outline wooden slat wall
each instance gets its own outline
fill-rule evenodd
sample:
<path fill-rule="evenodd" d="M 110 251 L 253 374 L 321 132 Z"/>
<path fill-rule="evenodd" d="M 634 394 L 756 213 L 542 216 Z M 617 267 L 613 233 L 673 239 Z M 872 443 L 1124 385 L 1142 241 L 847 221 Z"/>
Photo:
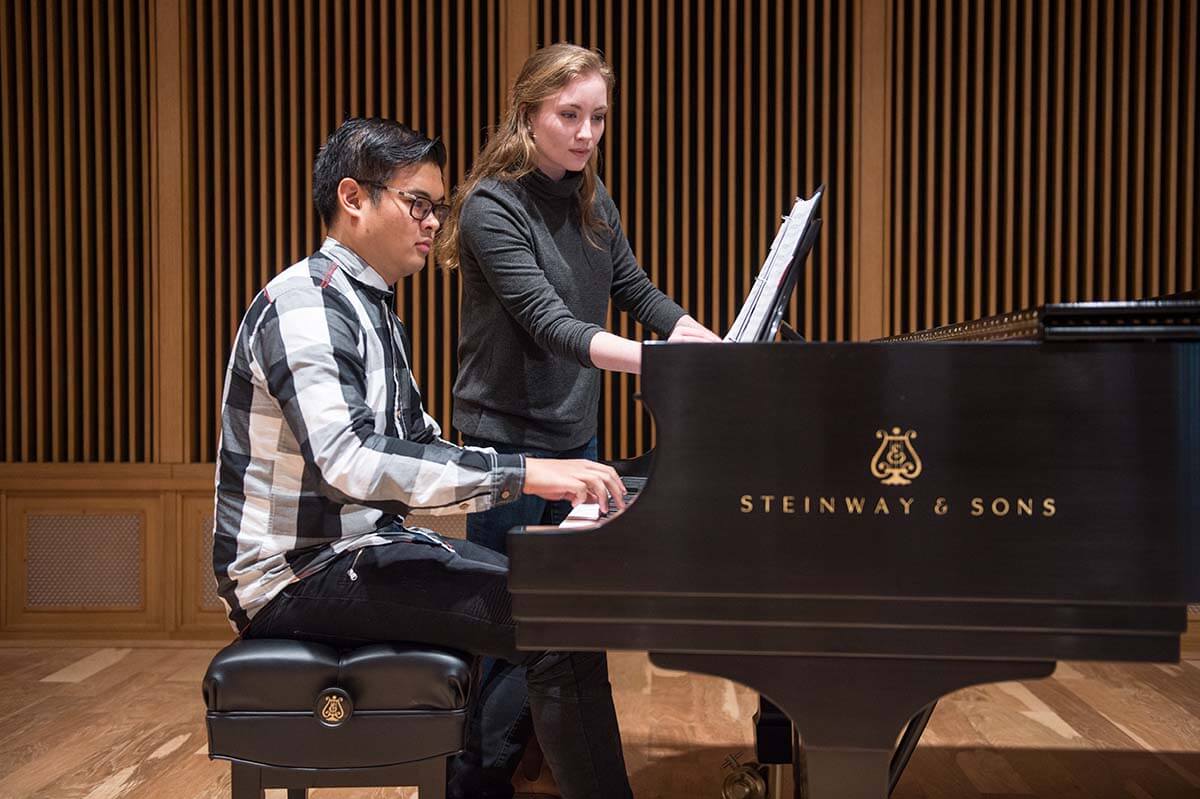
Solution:
<path fill-rule="evenodd" d="M 0 190 L 3 194 L 0 232 L 3 279 L 0 288 L 4 342 L 0 349 L 0 416 L 0 458 L 8 462 L 63 461 L 145 462 L 152 454 L 152 297 L 149 266 L 150 140 L 148 105 L 148 17 L 146 3 L 128 0 L 98 3 L 79 0 L 11 1 L 0 14 Z"/>
<path fill-rule="evenodd" d="M 889 248 L 885 266 L 886 303 L 884 331 L 897 334 L 1055 301 L 1139 298 L 1198 288 L 1200 217 L 1194 195 L 1200 186 L 1197 151 L 1198 38 L 1200 6 L 1191 0 L 1007 0 L 891 0 Z"/>
<path fill-rule="evenodd" d="M 193 167 L 190 235 L 188 357 L 198 383 L 188 415 L 187 460 L 214 460 L 225 365 L 240 317 L 252 297 L 272 275 L 320 246 L 320 221 L 311 207 L 311 164 L 320 143 L 347 116 L 386 116 L 447 140 L 450 161 L 446 176 L 452 185 L 460 181 L 500 113 L 499 0 L 465 0 L 394 3 L 389 0 L 319 1 L 264 0 L 256 2 L 194 0 L 190 5 Z M 451 388 L 456 370 L 458 276 L 443 270 L 428 269 L 397 286 L 397 310 L 414 340 L 416 373 L 429 411 L 449 431 Z"/>
<path fill-rule="evenodd" d="M 311 160 L 320 141 L 347 114 L 391 115 L 450 141 L 450 181 L 460 180 L 501 111 L 505 72 L 522 59 L 513 44 L 568 40 L 603 49 L 618 74 L 618 89 L 601 165 L 635 251 L 657 284 L 715 330 L 726 329 L 790 197 L 827 183 L 822 237 L 789 313 L 794 324 L 812 340 L 845 340 L 864 330 L 898 333 L 1048 301 L 1146 296 L 1197 288 L 1200 6 L 1188 0 L 1008 0 L 808 0 L 802 3 L 660 0 L 472 0 L 350 1 L 15 0 L 0 15 L 0 253 L 4 343 L 0 347 L 0 458 L 8 462 L 153 462 L 157 443 L 171 439 L 163 462 L 208 462 L 214 458 L 223 370 L 238 319 L 252 295 L 271 274 L 316 247 L 321 231 L 309 204 Z M 431 270 L 400 286 L 397 304 L 417 346 L 417 370 L 431 412 L 449 429 L 458 297 L 455 275 Z M 182 178 L 153 170 L 155 53 L 148 20 L 182 6 L 182 137 L 189 155 Z M 636 379 L 609 375 L 600 415 L 606 456 L 640 453 L 651 444 L 649 423 L 634 400 Z M 156 197 L 180 196 L 181 217 L 178 259 L 149 263 L 153 243 L 166 241 L 148 211 Z M 156 363 L 183 363 L 182 413 L 155 414 Z M 868 42 L 859 28 L 884 16 L 888 20 L 884 69 L 853 51 Z M 182 313 L 155 310 L 155 279 L 183 274 Z M 885 195 L 881 254 L 860 245 L 881 225 L 859 213 L 874 186 Z M 863 104 L 860 83 L 876 86 L 886 79 L 886 103 Z M 613 328 L 634 338 L 645 334 L 626 318 L 614 318 Z M 867 139 L 886 148 L 886 157 L 862 157 Z"/>
<path fill-rule="evenodd" d="M 727 330 L 792 199 L 826 182 L 821 238 L 790 309 L 790 321 L 811 340 L 846 340 L 852 334 L 851 229 L 853 114 L 853 5 L 827 0 L 794 3 L 669 0 L 587 3 L 576 0 L 539 0 L 534 12 L 536 46 L 565 41 L 601 49 L 617 75 L 617 87 L 602 148 L 601 173 L 618 206 L 633 250 L 655 283 L 705 324 L 722 334 Z M 601 453 L 612 458 L 639 454 L 651 445 L 649 421 L 634 399 L 635 380 L 627 376 L 607 374 L 601 413 Z M 609 326 L 622 335 L 638 339 L 649 336 L 622 313 Z"/>

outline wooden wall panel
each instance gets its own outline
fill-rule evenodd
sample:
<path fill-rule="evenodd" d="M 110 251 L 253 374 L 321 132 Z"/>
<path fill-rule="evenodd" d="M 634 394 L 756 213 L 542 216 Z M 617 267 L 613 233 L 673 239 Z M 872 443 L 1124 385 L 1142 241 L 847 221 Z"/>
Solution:
<path fill-rule="evenodd" d="M 367 0 L 345 2 L 270 0 L 248 4 L 235 0 L 189 3 L 191 115 L 194 146 L 188 272 L 188 368 L 198 382 L 187 414 L 186 461 L 214 460 L 224 369 L 240 317 L 256 292 L 279 270 L 317 249 L 323 233 L 311 203 L 311 166 L 320 143 L 347 116 L 389 116 L 448 142 L 450 185 L 460 182 L 483 143 L 485 128 L 498 120 L 500 107 L 499 0 L 423 1 L 402 3 Z M 430 268 L 397 286 L 397 310 L 409 329 L 415 348 L 415 369 L 429 412 L 449 431 L 451 388 L 456 370 L 458 279 L 456 274 Z"/>
<path fill-rule="evenodd" d="M 0 15 L 0 247 L 4 345 L 0 347 L 0 456 L 4 461 L 207 462 L 214 458 L 223 371 L 237 322 L 254 292 L 277 270 L 314 249 L 322 233 L 309 201 L 311 160 L 321 139 L 347 114 L 382 114 L 447 137 L 451 183 L 461 180 L 503 105 L 504 79 L 530 47 L 564 39 L 602 49 L 617 71 L 618 87 L 601 166 L 636 252 L 656 283 L 719 332 L 726 328 L 791 196 L 827 184 L 821 240 L 790 309 L 791 322 L 813 341 L 898 333 L 1052 300 L 1147 296 L 1197 287 L 1197 110 L 1200 7 L 1186 0 L 1009 0 L 807 0 L 801 3 L 659 0 L 465 0 L 141 1 L 19 0 Z M 400 287 L 397 304 L 417 346 L 416 370 L 432 414 L 449 429 L 458 305 L 457 277 L 429 269 Z M 650 446 L 650 424 L 634 400 L 636 379 L 609 375 L 601 411 L 604 455 L 629 455 Z M 179 175 L 163 164 L 175 142 L 186 159 Z M 645 334 L 620 316 L 612 326 L 630 337 Z"/>
<path fill-rule="evenodd" d="M 506 84 L 530 47 L 564 39 L 601 48 L 617 71 L 618 87 L 601 163 L 636 253 L 656 283 L 712 328 L 725 331 L 791 196 L 827 184 L 822 235 L 790 311 L 790 321 L 813 341 L 903 332 L 1052 300 L 1123 298 L 1198 288 L 1200 5 L 1190 0 L 805 0 L 795 3 L 662 0 L 296 0 L 10 0 L 0 15 L 0 326 L 0 561 L 0 634 L 228 635 L 228 628 L 205 592 L 205 549 L 221 383 L 235 327 L 251 296 L 273 273 L 317 247 L 321 233 L 309 199 L 311 161 L 321 140 L 348 114 L 389 115 L 449 140 L 451 183 L 460 182 L 504 103 Z M 19 542 L 26 509 L 56 512 L 145 509 L 151 547 L 143 612 L 26 609 Z M 431 412 L 449 429 L 459 294 L 455 275 L 429 270 L 401 285 L 396 306 L 417 344 L 416 370 Z M 649 422 L 633 399 L 637 380 L 609 375 L 601 411 L 602 450 L 607 457 L 639 453 L 652 443 Z M 613 328 L 631 337 L 645 334 L 619 316 Z"/>
<path fill-rule="evenodd" d="M 182 631 L 194 634 L 233 635 L 224 608 L 216 592 L 216 581 L 213 575 L 212 558 L 213 526 L 213 498 L 211 494 L 185 495 L 180 496 L 178 584 L 176 593 L 179 605 L 179 626 Z"/>
<path fill-rule="evenodd" d="M 97 630 L 140 633 L 168 631 L 164 585 L 170 585 L 172 572 L 164 557 L 165 547 L 160 496 L 152 494 L 131 494 L 119 497 L 61 491 L 35 494 L 16 493 L 6 496 L 3 631 L 23 633 L 93 634 Z"/>
<path fill-rule="evenodd" d="M 535 46 L 565 41 L 600 49 L 617 74 L 617 87 L 602 148 L 601 174 L 620 210 L 632 249 L 655 283 L 703 323 L 723 334 L 729 327 L 792 199 L 826 185 L 821 236 L 790 308 L 788 320 L 810 340 L 833 341 L 852 338 L 854 315 L 852 208 L 854 184 L 854 71 L 855 5 L 823 0 L 793 3 L 662 0 L 586 3 L 575 0 L 538 0 L 535 10 Z M 634 399 L 636 379 L 606 373 L 600 425 L 602 455 L 619 458 L 644 452 L 652 443 L 649 419 Z M 651 337 L 624 314 L 616 314 L 609 326 L 626 337 Z"/>
<path fill-rule="evenodd" d="M 1 306 L 4 310 L 0 403 L 0 458 L 9 462 L 52 461 L 140 462 L 152 457 L 151 285 L 149 275 L 149 141 L 147 3 L 134 0 L 107 2 L 13 0 L 0 15 L 0 71 L 0 189 L 4 198 L 0 216 Z"/>
<path fill-rule="evenodd" d="M 1200 221 L 1194 195 L 1200 180 L 1196 149 L 1200 6 L 1188 0 L 1056 0 L 1050 3 L 1031 0 L 891 0 L 890 129 L 888 219 L 891 234 L 885 265 L 885 332 L 898 334 L 1055 301 L 1143 298 L 1198 288 L 1200 271 L 1196 258 Z"/>
<path fill-rule="evenodd" d="M 217 607 L 211 571 L 212 465 L 104 464 L 0 464 L 0 596 L 0 639 L 39 638 L 103 639 L 114 636 L 125 638 L 228 638 L 232 634 L 222 611 Z"/>

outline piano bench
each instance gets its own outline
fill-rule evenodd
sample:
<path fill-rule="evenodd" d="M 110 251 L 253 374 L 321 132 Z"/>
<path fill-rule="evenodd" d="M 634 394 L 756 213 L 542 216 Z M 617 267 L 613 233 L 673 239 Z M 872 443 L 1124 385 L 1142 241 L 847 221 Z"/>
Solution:
<path fill-rule="evenodd" d="M 462 750 L 474 662 L 467 654 L 410 644 L 373 644 L 346 651 L 310 641 L 257 639 L 234 642 L 215 655 L 203 681 L 210 758 L 232 762 L 232 799 L 262 799 L 265 788 L 288 788 L 288 799 L 304 799 L 309 787 L 357 787 L 418 786 L 420 799 L 445 799 L 446 760 Z"/>

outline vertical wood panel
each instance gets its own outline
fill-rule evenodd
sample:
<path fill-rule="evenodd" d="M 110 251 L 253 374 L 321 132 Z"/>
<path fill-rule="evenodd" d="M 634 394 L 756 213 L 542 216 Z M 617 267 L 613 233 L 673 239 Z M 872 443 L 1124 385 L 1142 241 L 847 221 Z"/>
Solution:
<path fill-rule="evenodd" d="M 30 391 L 30 361 L 28 346 L 30 331 L 37 328 L 30 323 L 28 286 L 31 270 L 21 266 L 31 259 L 28 249 L 32 202 L 20 203 L 21 211 L 18 233 L 20 244 L 16 266 L 19 270 L 17 295 L 18 303 L 14 313 L 18 321 L 17 328 L 20 336 L 14 349 L 15 355 L 20 361 L 20 418 L 22 423 L 19 455 L 14 455 L 15 460 L 26 461 L 31 460 L 30 396 L 35 392 Z M 16 47 L 19 91 L 24 88 L 18 101 L 18 129 L 23 133 L 16 154 L 19 197 L 32 198 L 29 160 L 26 155 L 28 151 L 29 112 L 30 94 L 23 79 L 29 67 L 24 45 L 28 37 L 18 36 Z M 27 17 L 18 11 L 18 29 L 25 31 L 24 23 Z"/>
<path fill-rule="evenodd" d="M 1027 214 L 1026 238 L 1030 243 L 1030 251 L 1025 268 L 1028 304 L 1038 304 L 1045 298 L 1046 268 L 1045 249 L 1047 242 L 1045 223 L 1051 219 L 1051 207 L 1043 202 L 1047 195 L 1047 173 L 1053 169 L 1047 158 L 1048 147 L 1054 132 L 1053 121 L 1048 105 L 1048 98 L 1057 82 L 1050 70 L 1049 33 L 1051 26 L 1045 13 L 1047 6 L 1035 5 L 1034 11 L 1038 18 L 1036 34 L 1037 46 L 1037 66 L 1034 76 L 1038 106 L 1037 118 L 1041 124 L 1034 145 L 1035 159 L 1032 164 L 1033 196 L 1036 202 L 1030 202 Z"/>
<path fill-rule="evenodd" d="M 217 368 L 212 363 L 217 357 L 213 333 L 221 292 L 212 288 L 221 280 L 224 270 L 224 260 L 219 255 L 220 239 L 224 226 L 218 223 L 218 212 L 211 199 L 219 194 L 221 170 L 211 145 L 220 129 L 222 110 L 213 98 L 219 95 L 219 77 L 209 69 L 195 69 L 192 79 L 197 88 L 195 114 L 196 124 L 206 129 L 195 136 L 204 168 L 197 169 L 196 191 L 197 229 L 202 232 L 197 237 L 193 303 L 199 306 L 194 327 L 196 352 L 197 395 L 191 399 L 195 403 L 190 414 L 201 441 L 213 440 L 215 416 L 209 412 L 214 393 L 213 380 Z M 210 52 L 217 38 L 216 17 L 192 12 L 199 35 L 194 53 Z"/>
<path fill-rule="evenodd" d="M 155 460 L 159 458 L 154 435 L 154 423 L 159 417 L 156 411 L 157 380 L 150 379 L 158 370 L 151 367 L 162 354 L 162 344 L 157 341 L 155 317 L 158 311 L 155 305 L 157 295 L 154 266 L 155 254 L 155 230 L 152 213 L 142 213 L 137 233 L 139 245 L 147 255 L 145 269 L 145 304 L 140 306 L 140 340 L 150 342 L 147 357 L 133 360 L 134 384 L 141 387 L 141 406 L 149 411 L 141 415 L 140 435 L 148 456 L 137 460 Z M 152 16 L 147 13 L 139 18 L 137 46 L 145 66 L 136 70 L 140 96 L 153 97 L 154 87 L 151 76 L 153 65 L 151 54 Z M 152 161 L 149 169 L 140 170 L 140 190 L 143 203 L 149 207 L 162 190 L 158 185 L 151 191 L 152 179 L 155 169 Z M 151 122 L 144 131 L 143 145 L 153 154 L 155 145 L 154 132 L 157 126 L 152 110 Z M 184 403 L 176 401 L 175 407 L 180 410 Z M 173 462 L 181 461 L 180 453 L 175 455 Z M 176 41 L 182 45 L 182 37 L 176 35 Z M 180 335 L 178 328 L 172 337 Z M 150 104 L 152 109 L 156 107 L 153 100 Z"/>
<path fill-rule="evenodd" d="M 35 402 L 25 418 L 32 423 L 32 437 L 35 453 L 45 452 L 45 410 L 46 401 L 45 382 L 46 358 L 43 350 L 48 332 L 44 315 L 45 301 L 43 285 L 46 269 L 37 267 L 45 264 L 45 226 L 39 218 L 35 223 L 31 232 L 33 243 L 33 265 L 38 265 L 29 271 L 33 287 L 33 304 L 29 306 L 34 334 L 30 336 L 33 363 Z M 39 109 L 45 109 L 46 105 L 44 65 L 46 61 L 43 40 L 46 23 L 45 8 L 36 8 L 42 13 L 33 14 L 31 35 L 32 49 L 31 73 L 33 82 L 32 105 Z M 47 207 L 46 177 L 49 167 L 44 157 L 43 146 L 47 136 L 45 110 L 33 115 L 33 130 L 32 153 L 33 161 L 40 174 L 33 184 L 32 200 L 34 208 Z"/>
<path fill-rule="evenodd" d="M 82 405 L 92 410 L 83 416 L 83 442 L 82 459 L 86 461 L 98 459 L 95 430 L 98 423 L 95 411 L 95 361 L 92 343 L 95 338 L 93 296 L 94 276 L 99 258 L 98 220 L 103 206 L 98 197 L 101 185 L 97 168 L 86 170 L 88 178 L 81 187 L 81 230 L 83 243 L 80 270 L 82 277 L 81 349 L 83 353 L 82 386 Z M 95 76 L 92 54 L 94 50 L 92 35 L 94 31 L 91 9 L 86 5 L 80 10 L 86 21 L 80 25 L 78 39 L 80 70 L 82 75 Z M 87 159 L 93 165 L 94 142 L 98 140 L 99 131 L 93 126 L 81 126 L 81 160 Z M 88 82 L 81 79 L 80 100 L 81 118 L 95 119 L 98 110 L 94 101 L 95 93 L 86 89 Z M 26 452 L 21 459 L 29 460 Z"/>
<path fill-rule="evenodd" d="M 888 168 L 886 174 L 891 175 L 905 165 L 906 127 L 906 116 L 896 110 L 907 106 L 902 93 L 907 86 L 905 67 L 907 60 L 907 17 L 905 4 L 896 4 L 891 7 L 891 18 L 894 34 L 890 37 L 894 43 L 892 56 L 894 60 L 889 71 L 891 89 L 887 105 L 890 131 Z M 896 213 L 905 200 L 905 181 L 899 177 L 890 181 L 889 204 L 886 214 L 885 222 L 889 235 L 887 243 L 889 257 L 885 260 L 884 277 L 885 306 L 890 312 L 885 318 L 884 330 L 889 331 L 903 326 L 903 290 L 898 273 L 904 258 L 904 232 L 901 226 L 905 218 Z"/>
<path fill-rule="evenodd" d="M 195 49 L 188 54 L 187 77 L 193 89 L 189 119 L 196 152 L 205 153 L 191 189 L 188 233 L 190 312 L 196 319 L 185 365 L 200 382 L 187 415 L 187 460 L 204 461 L 214 459 L 225 365 L 242 312 L 269 277 L 317 249 L 323 232 L 311 204 L 311 165 L 319 144 L 346 116 L 385 114 L 445 140 L 449 149 L 448 184 L 460 183 L 494 119 L 483 117 L 486 109 L 499 109 L 499 0 L 464 0 L 391 4 L 374 0 L 243 3 L 232 0 L 211 3 L 186 0 Z M 451 390 L 456 370 L 455 344 L 459 295 L 457 275 L 430 267 L 397 287 L 396 307 L 414 343 L 414 367 L 428 410 L 450 435 Z"/>
<path fill-rule="evenodd" d="M 1119 0 L 947 4 L 939 0 L 892 0 L 891 64 L 895 97 L 887 112 L 895 130 L 888 224 L 893 234 L 884 273 L 891 275 L 888 332 L 899 333 L 1055 301 L 1145 297 L 1194 285 L 1199 267 L 1191 258 L 1199 225 L 1191 189 L 1198 181 L 1193 157 L 1196 119 L 1195 4 L 1181 0 L 1133 4 Z M 973 40 L 973 53 L 960 49 Z"/>
<path fill-rule="evenodd" d="M 1162 195 L 1162 168 L 1163 152 L 1159 149 L 1163 133 L 1162 129 L 1147 131 L 1144 164 L 1146 171 L 1146 196 L 1142 199 L 1146 205 L 1145 227 L 1138 226 L 1146 234 L 1141 238 L 1146 242 L 1138 264 L 1138 270 L 1145 270 L 1144 275 L 1138 282 L 1138 295 L 1157 295 L 1163 292 L 1159 286 L 1158 253 L 1160 241 L 1157 227 L 1160 219 L 1159 200 Z M 1163 27 L 1166 10 L 1162 4 L 1153 9 L 1147 28 L 1144 42 L 1151 55 L 1151 63 L 1148 67 L 1151 90 L 1150 100 L 1151 112 L 1154 118 L 1163 119 L 1166 114 L 1163 104 L 1163 74 L 1164 44 Z"/>
<path fill-rule="evenodd" d="M 855 13 L 826 0 L 795 4 L 711 2 L 579 3 L 572 0 L 542 0 L 534 5 L 536 47 L 565 39 L 603 51 L 617 74 L 618 86 L 602 149 L 602 176 L 613 195 L 636 256 L 653 281 L 704 324 L 722 333 L 727 329 L 792 198 L 828 181 L 821 241 L 789 313 L 789 322 L 814 339 L 847 339 L 853 335 L 856 292 L 853 276 L 858 231 L 849 220 L 855 206 L 856 111 L 853 78 Z M 600 421 L 601 455 L 616 457 L 636 454 L 651 446 L 651 430 L 633 396 L 636 380 L 606 374 Z M 650 334 L 622 313 L 613 314 L 612 329 L 634 338 Z"/>
<path fill-rule="evenodd" d="M 7 46 L 11 39 L 10 28 L 15 26 L 15 13 L 0 14 L 0 41 L 5 45 L 0 57 L 0 161 L 6 189 L 12 189 L 13 175 L 17 167 L 15 126 L 18 113 L 15 105 L 18 98 L 14 73 L 15 49 Z M 5 313 L 3 354 L 4 406 L 3 445 L 0 449 L 6 461 L 15 460 L 16 406 L 16 364 L 18 360 L 16 313 Z M 0 239 L 3 243 L 3 299 L 6 306 L 14 301 L 15 269 L 10 268 L 17 262 L 16 245 L 21 232 L 17 225 L 16 209 L 20 203 L 4 202 L 0 211 Z"/>
<path fill-rule="evenodd" d="M 1055 144 L 1060 142 L 1074 131 L 1069 131 L 1065 122 L 1068 103 L 1068 82 L 1066 70 L 1066 53 L 1067 11 L 1069 3 L 1065 1 L 1058 4 L 1055 20 L 1055 33 L 1054 52 L 1056 56 L 1054 70 L 1054 125 L 1056 133 Z M 1068 145 L 1064 154 L 1054 159 L 1052 195 L 1058 198 L 1058 202 L 1053 203 L 1051 230 L 1064 230 L 1064 207 L 1074 203 L 1075 196 L 1070 186 L 1064 188 L 1063 178 L 1069 163 L 1074 164 L 1076 155 Z M 1063 297 L 1063 271 L 1056 267 L 1063 262 L 1063 238 L 1069 238 L 1069 234 L 1052 237 L 1049 261 L 1044 271 L 1049 271 L 1051 283 L 1047 292 L 1043 292 L 1041 296 Z"/>
<path fill-rule="evenodd" d="M 1113 62 L 1124 67 L 1117 69 L 1117 94 L 1115 115 L 1110 122 L 1115 131 L 1115 151 L 1116 159 L 1112 185 L 1112 202 L 1110 206 L 1109 221 L 1112 226 L 1115 240 L 1110 261 L 1103 275 L 1103 299 L 1118 299 L 1125 296 L 1122 275 L 1129 264 L 1128 225 L 1132 221 L 1129 207 L 1132 200 L 1130 193 L 1132 165 L 1130 141 L 1131 126 L 1127 121 L 1131 112 L 1131 95 L 1134 85 L 1131 74 L 1134 65 L 1130 63 L 1132 28 L 1136 26 L 1140 14 L 1125 15 L 1126 7 L 1123 1 L 1114 5 L 1121 13 L 1114 13 L 1114 26 L 1119 29 L 1117 45 Z"/>
<path fill-rule="evenodd" d="M 948 113 L 946 140 L 955 142 L 956 146 L 946 148 L 946 168 L 949 173 L 952 153 L 956 150 L 958 155 L 953 162 L 953 174 L 947 177 L 947 184 L 954 178 L 954 192 L 950 207 L 955 212 L 953 262 L 945 264 L 947 270 L 953 269 L 954 281 L 953 306 L 951 306 L 950 291 L 945 292 L 947 300 L 943 303 L 942 318 L 948 322 L 953 308 L 966 308 L 966 249 L 968 238 L 967 216 L 969 205 L 967 198 L 965 165 L 969 156 L 970 141 L 968 88 L 971 82 L 968 78 L 958 81 L 957 106 Z M 959 6 L 954 33 L 954 58 L 947 57 L 947 71 L 955 70 L 970 75 L 968 67 L 971 17 L 971 3 L 963 3 Z M 951 134 L 949 120 L 953 116 L 958 124 Z M 948 241 L 943 256 L 950 260 Z"/>
<path fill-rule="evenodd" d="M 111 268 L 102 273 L 103 281 L 99 294 L 101 326 L 104 346 L 98 353 L 103 370 L 110 376 L 110 380 L 102 380 L 103 391 L 101 405 L 105 412 L 101 429 L 102 448 L 111 447 L 115 460 L 121 460 L 119 453 L 122 430 L 120 415 L 120 407 L 122 400 L 119 375 L 122 361 L 120 350 L 121 325 L 115 300 L 121 280 L 121 239 L 117 220 L 105 213 L 104 231 Z M 107 18 L 107 35 L 104 64 L 105 111 L 110 120 L 115 120 L 116 95 L 119 83 L 117 58 L 120 50 L 117 13 L 104 13 Z M 106 161 L 103 173 L 105 187 L 107 191 L 106 208 L 115 208 L 120 200 L 118 189 L 118 150 L 120 143 L 116 137 L 106 137 Z"/>
<path fill-rule="evenodd" d="M 849 5 L 823 0 L 786 4 L 722 0 L 597 3 L 580 0 L 461 0 L 436 2 L 120 0 L 116 3 L 18 0 L 0 21 L 3 189 L 12 198 L 2 213 L 4 325 L 1 454 L 7 461 L 206 461 L 214 455 L 221 384 L 234 329 L 250 297 L 270 275 L 317 247 L 322 230 L 311 208 L 311 160 L 319 143 L 346 114 L 388 114 L 447 139 L 450 184 L 460 181 L 502 106 L 508 81 L 530 47 L 563 39 L 602 49 L 618 71 L 619 87 L 601 162 L 636 254 L 655 282 L 707 325 L 724 332 L 791 197 L 828 183 L 821 239 L 789 310 L 789 320 L 813 339 L 841 340 L 871 331 L 898 333 L 1047 301 L 1141 296 L 1197 288 L 1197 56 L 1200 12 L 1194 2 L 863 0 Z M 416 369 L 430 411 L 449 431 L 458 307 L 457 276 L 427 271 L 397 291 L 397 307 L 416 343 Z M 635 379 L 606 377 L 601 426 L 605 455 L 628 455 L 649 447 L 650 428 L 633 398 Z M 867 27 L 883 19 L 884 46 L 866 54 Z M 648 333 L 618 313 L 612 327 L 633 338 Z M 863 66 L 871 56 L 885 60 L 870 91 Z M 866 172 L 886 177 L 873 188 Z"/>
<path fill-rule="evenodd" d="M 1179 264 L 1192 266 L 1191 270 L 1183 273 L 1183 283 L 1178 287 L 1182 290 L 1195 290 L 1200 288 L 1200 275 L 1194 261 L 1199 255 L 1196 238 L 1200 220 L 1196 204 L 1195 193 L 1200 186 L 1196 156 L 1198 128 L 1197 121 L 1197 76 L 1200 45 L 1200 13 L 1195 4 L 1184 5 L 1187 18 L 1186 59 L 1185 66 L 1177 71 L 1179 75 L 1191 77 L 1182 82 L 1178 96 L 1187 105 L 1184 113 L 1183 160 L 1181 185 L 1176 199 L 1182 206 L 1180 231 L 1181 241 Z"/>
<path fill-rule="evenodd" d="M 123 363 L 123 379 L 117 383 L 127 389 L 127 401 L 121 403 L 123 408 L 138 402 L 139 395 L 144 395 L 141 383 L 137 380 L 136 367 L 140 360 L 141 326 L 137 290 L 142 280 L 142 267 L 137 256 L 138 243 L 145 240 L 140 238 L 137 221 L 132 213 L 124 217 L 124 249 L 123 254 L 125 278 L 122 296 L 118 295 L 118 304 L 125 309 L 127 315 L 122 326 L 122 335 L 125 340 Z M 123 42 L 124 74 L 123 95 L 123 118 L 133 118 L 134 94 L 140 88 L 138 75 L 145 70 L 138 60 L 140 41 L 138 30 L 141 26 L 140 17 L 128 12 L 124 17 Z M 134 171 L 135 150 L 146 143 L 145 139 L 136 142 L 131 135 L 124 138 L 123 156 L 125 164 L 123 185 L 131 192 L 137 192 L 144 170 Z M 129 416 L 125 431 L 122 460 L 129 461 L 134 458 L 142 428 L 142 419 L 136 416 Z M 152 351 L 147 347 L 147 355 Z"/>
<path fill-rule="evenodd" d="M 61 57 L 54 52 L 62 48 L 58 30 L 63 27 L 62 3 L 51 3 L 44 8 L 47 13 L 47 95 L 45 107 L 48 123 L 48 194 L 57 200 L 65 195 L 62 167 L 64 142 L 61 133 L 61 102 L 63 95 Z M 48 215 L 47 224 L 49 247 L 47 267 L 49 290 L 46 298 L 49 311 L 48 328 L 49 349 L 47 361 L 51 364 L 62 364 L 65 360 L 62 332 L 61 272 L 63 265 L 61 214 L 53 213 Z M 53 381 L 49 387 L 48 403 L 42 407 L 49 412 L 48 419 L 50 430 L 48 445 L 51 452 L 63 452 L 62 427 L 57 421 L 65 419 L 61 402 L 62 381 Z"/>
<path fill-rule="evenodd" d="M 136 0 L 109 3 L 17 0 L 6 5 L 0 30 L 0 83 L 3 87 L 3 160 L 0 187 L 4 196 L 1 301 L 6 309 L 1 371 L 6 387 L 1 395 L 0 456 L 7 461 L 146 461 L 153 456 L 146 420 L 154 418 L 146 389 L 153 372 L 140 372 L 154 350 L 144 326 L 149 310 L 147 179 L 153 166 L 147 145 L 151 120 L 148 75 L 147 4 Z"/>

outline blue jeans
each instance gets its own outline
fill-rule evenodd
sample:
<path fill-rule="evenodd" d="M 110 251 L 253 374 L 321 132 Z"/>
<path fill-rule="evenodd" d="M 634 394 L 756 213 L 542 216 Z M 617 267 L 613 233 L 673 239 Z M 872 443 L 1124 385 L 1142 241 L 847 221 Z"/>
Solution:
<path fill-rule="evenodd" d="M 507 554 L 506 535 L 511 528 L 519 526 L 546 525 L 559 525 L 570 512 L 572 507 L 569 501 L 549 501 L 533 495 L 523 494 L 518 500 L 483 512 L 468 514 L 466 527 L 468 540 L 503 554 Z M 541 450 L 464 436 L 464 443 L 473 446 L 493 447 L 497 452 L 511 454 L 520 453 L 530 457 L 552 459 L 583 459 L 596 461 L 598 457 L 598 440 L 594 437 L 581 447 L 563 451 Z"/>
<path fill-rule="evenodd" d="M 480 742 L 482 775 L 467 774 L 475 766 L 464 757 L 452 764 L 449 794 L 455 799 L 459 783 L 483 783 L 485 797 L 508 797 L 512 796 L 511 781 L 533 732 L 525 666 L 488 658 L 483 661 L 480 700 L 474 705 L 475 715 L 469 722 L 473 729 L 471 738 Z M 467 518 L 467 540 L 506 555 L 507 532 L 513 527 L 537 525 L 557 525 L 570 513 L 572 505 L 567 501 L 549 501 L 533 495 L 522 495 L 518 500 L 480 513 L 469 514 Z M 502 453 L 522 453 L 532 458 L 598 460 L 598 443 L 595 437 L 581 447 L 564 451 L 541 450 L 464 436 L 464 443 L 473 446 L 489 446 Z"/>

